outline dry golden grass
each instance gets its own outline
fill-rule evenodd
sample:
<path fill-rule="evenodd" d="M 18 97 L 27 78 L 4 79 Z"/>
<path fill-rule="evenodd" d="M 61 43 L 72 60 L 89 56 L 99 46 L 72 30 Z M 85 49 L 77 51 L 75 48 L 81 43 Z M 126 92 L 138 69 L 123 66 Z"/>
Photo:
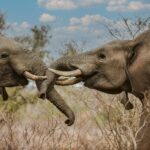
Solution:
<path fill-rule="evenodd" d="M 63 121 L 67 118 L 59 112 L 47 101 L 39 100 L 39 99 L 35 101 L 31 99 L 38 99 L 35 94 L 28 92 L 28 95 L 25 90 L 18 92 L 15 98 L 20 102 L 24 99 L 25 103 L 21 103 L 19 107 L 15 107 L 17 111 L 8 111 L 8 107 L 5 107 L 12 101 L 3 103 L 1 107 L 0 124 L 0 150 L 132 150 L 136 149 L 137 140 L 136 139 L 137 134 L 140 130 L 138 126 L 139 122 L 139 118 L 141 114 L 141 105 L 139 101 L 134 97 L 130 95 L 130 99 L 134 105 L 134 110 L 126 111 L 123 106 L 119 102 L 119 95 L 109 95 L 92 90 L 88 89 L 84 87 L 76 88 L 71 86 L 69 87 L 62 87 L 64 88 L 57 87 L 57 89 L 61 94 L 73 110 L 76 116 L 76 120 L 74 125 L 70 127 L 66 126 Z"/>

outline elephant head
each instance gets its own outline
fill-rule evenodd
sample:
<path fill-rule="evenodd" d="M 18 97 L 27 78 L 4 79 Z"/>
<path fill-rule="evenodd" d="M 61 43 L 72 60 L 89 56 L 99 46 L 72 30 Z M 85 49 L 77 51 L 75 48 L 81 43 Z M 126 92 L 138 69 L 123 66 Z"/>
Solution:
<path fill-rule="evenodd" d="M 71 125 L 72 125 L 75 119 L 74 114 L 73 112 L 57 92 L 54 87 L 54 83 L 55 81 L 56 75 L 50 71 L 43 61 L 33 52 L 24 48 L 21 44 L 17 42 L 12 39 L 1 36 L 0 37 L 0 95 L 1 93 L 5 101 L 8 97 L 6 90 L 5 92 L 5 87 L 9 87 L 18 86 L 20 85 L 23 86 L 28 84 L 28 79 L 30 79 L 35 80 L 39 93 L 40 98 L 46 98 L 52 102 L 59 110 L 65 114 L 68 118 L 66 121 L 66 124 Z"/>
<path fill-rule="evenodd" d="M 123 91 L 130 92 L 142 100 L 144 91 L 150 89 L 150 29 L 137 37 L 133 40 L 119 40 L 110 42 L 101 47 L 91 51 L 82 53 L 74 56 L 68 57 L 63 57 L 57 60 L 53 63 L 51 71 L 58 75 L 65 76 L 68 72 L 68 76 L 76 76 L 76 78 L 71 79 L 73 80 L 56 81 L 56 84 L 62 85 L 66 85 L 73 84 L 78 82 L 83 81 L 85 86 L 94 89 L 108 93 L 115 94 L 119 93 Z M 73 74 L 74 72 L 78 72 L 78 74 Z M 56 69 L 53 69 L 53 65 Z"/>

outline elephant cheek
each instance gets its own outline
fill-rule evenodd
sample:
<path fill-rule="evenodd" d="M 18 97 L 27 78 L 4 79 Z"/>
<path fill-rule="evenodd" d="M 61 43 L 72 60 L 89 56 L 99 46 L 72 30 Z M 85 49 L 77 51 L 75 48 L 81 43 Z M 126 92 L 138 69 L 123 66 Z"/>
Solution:
<path fill-rule="evenodd" d="M 14 75 L 10 74 L 6 75 L 6 76 L 1 78 L 0 82 L 0 86 L 5 87 L 19 86 L 21 86 L 19 85 L 24 86 L 28 84 L 28 80 L 26 80 L 26 79 L 19 76 Z"/>
<path fill-rule="evenodd" d="M 97 81 L 100 80 L 98 77 L 92 77 L 87 79 L 86 79 L 84 83 L 84 87 L 85 86 L 89 88 L 96 88 L 97 86 Z"/>
<path fill-rule="evenodd" d="M 92 64 L 86 63 L 88 64 L 72 64 L 72 66 L 74 66 L 76 68 L 81 70 L 83 76 L 89 76 L 94 73 L 94 70 L 96 70 L 96 66 Z"/>
<path fill-rule="evenodd" d="M 27 79 L 22 76 L 20 76 L 14 72 L 14 71 L 11 66 L 7 65 L 4 65 L 0 67 L 0 86 L 8 87 L 21 85 L 25 86 L 24 85 L 28 84 L 28 83 Z"/>
<path fill-rule="evenodd" d="M 31 68 L 27 68 L 25 65 L 25 64 L 22 63 L 22 60 L 17 58 L 11 57 L 10 59 L 10 63 L 15 72 L 19 75 L 24 75 L 22 74 L 26 71 L 29 71 L 30 69 Z"/>

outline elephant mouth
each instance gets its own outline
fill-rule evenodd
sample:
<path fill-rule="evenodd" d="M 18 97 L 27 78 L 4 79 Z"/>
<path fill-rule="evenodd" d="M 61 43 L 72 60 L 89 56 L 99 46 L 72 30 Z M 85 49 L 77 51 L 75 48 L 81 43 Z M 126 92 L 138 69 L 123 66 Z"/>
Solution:
<path fill-rule="evenodd" d="M 93 88 L 93 86 L 97 81 L 98 80 L 101 78 L 103 78 L 103 74 L 99 73 L 101 72 L 95 71 L 97 72 L 93 72 L 90 74 L 86 74 L 85 72 L 85 74 L 79 69 L 78 69 L 71 71 L 63 71 L 52 69 L 49 68 L 49 70 L 57 75 L 58 75 L 58 77 L 55 82 L 56 85 L 65 86 L 72 85 L 76 84 L 80 82 L 83 82 L 86 87 Z M 98 89 L 97 90 L 112 94 L 117 94 L 121 92 L 123 90 L 119 87 L 109 88 L 101 86 L 96 86 L 98 87 L 94 87 L 94 89 Z"/>

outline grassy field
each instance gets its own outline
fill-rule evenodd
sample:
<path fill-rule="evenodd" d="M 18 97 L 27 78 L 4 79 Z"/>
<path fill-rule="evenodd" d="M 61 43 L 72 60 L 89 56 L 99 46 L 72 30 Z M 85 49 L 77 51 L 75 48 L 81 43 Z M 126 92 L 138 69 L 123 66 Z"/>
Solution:
<path fill-rule="evenodd" d="M 134 150 L 138 141 L 136 139 L 138 133 L 140 129 L 138 129 L 139 119 L 140 114 L 141 116 L 141 103 L 134 97 L 130 94 L 130 99 L 134 106 L 134 110 L 126 111 L 123 106 L 119 101 L 120 95 L 108 95 L 94 90 L 88 89 L 84 87 L 79 87 L 70 86 L 66 87 L 56 87 L 59 92 L 69 105 L 75 113 L 76 119 L 74 126 L 69 127 L 64 124 L 65 119 L 64 115 L 59 112 L 49 101 L 45 100 L 38 99 L 36 95 L 36 91 L 33 91 L 26 88 L 26 89 L 17 88 L 13 89 L 8 89 L 9 94 L 11 98 L 8 101 L 4 102 L 0 99 L 0 112 L 1 110 L 0 119 L 0 150 Z"/>

